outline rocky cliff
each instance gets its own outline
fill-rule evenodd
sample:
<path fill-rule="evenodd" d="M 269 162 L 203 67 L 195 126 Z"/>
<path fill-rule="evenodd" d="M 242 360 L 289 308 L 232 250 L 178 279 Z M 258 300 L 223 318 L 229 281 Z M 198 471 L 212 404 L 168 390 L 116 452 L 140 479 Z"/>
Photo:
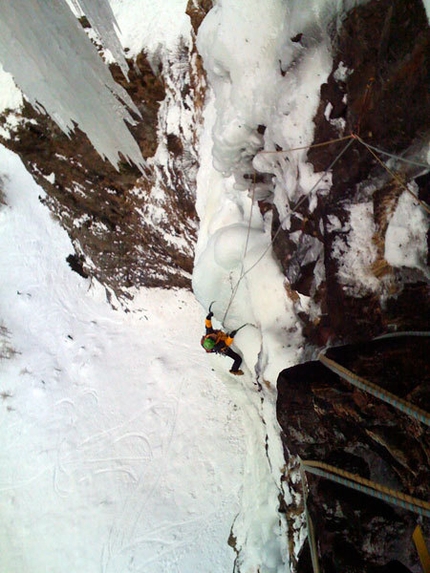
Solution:
<path fill-rule="evenodd" d="M 278 419 L 282 428 L 286 459 L 292 463 L 292 456 L 324 462 L 429 502 L 430 463 L 429 427 L 355 387 L 314 359 L 324 347 L 331 347 L 327 354 L 346 368 L 429 412 L 430 408 L 429 338 L 408 336 L 372 341 L 375 336 L 388 332 L 429 330 L 430 298 L 428 250 L 413 261 L 402 256 L 408 248 L 408 233 L 397 244 L 399 257 L 392 257 L 389 242 L 393 239 L 387 230 L 401 202 L 410 199 L 421 212 L 422 222 L 411 222 L 411 233 L 425 229 L 428 246 L 429 176 L 424 166 L 429 141 L 430 99 L 430 34 L 424 7 L 420 1 L 372 1 L 350 11 L 342 22 L 333 22 L 331 37 L 335 55 L 332 73 L 321 89 L 321 101 L 315 121 L 315 144 L 354 134 L 361 138 L 313 148 L 308 156 L 319 172 L 334 162 L 330 194 L 321 198 L 312 212 L 304 202 L 298 209 L 291 231 L 276 234 L 275 250 L 292 287 L 320 305 L 320 316 L 301 315 L 308 344 L 306 356 L 313 360 L 281 372 L 278 381 Z M 327 479 L 306 473 L 308 488 L 308 510 L 316 531 L 316 551 L 321 572 L 403 572 L 422 570 L 411 536 L 419 516 L 345 487 Z M 297 571 L 313 571 L 307 545 L 298 560 Z M 367 241 L 357 244 L 357 227 L 367 225 Z M 403 159 L 381 155 L 363 145 L 362 141 Z M 430 521 L 424 517 L 423 526 L 428 540 Z M 306 34 L 292 41 L 306 43 Z M 317 266 L 324 266 L 323 281 Z M 361 280 L 363 270 L 368 278 Z"/>
<path fill-rule="evenodd" d="M 287 457 L 298 455 L 301 460 L 324 463 L 429 503 L 430 432 L 428 426 L 380 399 L 358 389 L 318 361 L 312 361 L 283 371 L 278 379 L 278 419 L 283 430 Z M 412 533 L 421 518 L 426 536 L 430 535 L 430 519 L 334 482 L 326 477 L 319 477 L 306 472 L 305 482 L 309 488 L 307 507 L 316 531 L 316 543 L 321 571 L 382 573 L 400 571 L 420 571 L 418 554 L 412 540 Z M 430 400 L 430 371 L 428 359 L 430 341 L 428 337 L 404 336 L 330 348 L 325 355 L 349 370 L 399 397 L 427 410 Z M 311 571 L 309 548 L 307 544 L 299 559 L 297 571 Z"/>
<path fill-rule="evenodd" d="M 142 52 L 135 58 L 126 59 L 129 70 L 127 81 L 118 65 L 109 65 L 115 81 L 125 88 L 142 116 L 134 116 L 135 125 L 130 128 L 147 163 L 144 175 L 135 167 L 123 160 L 117 169 L 100 157 L 85 134 L 77 126 L 70 138 L 46 115 L 35 109 L 26 100 L 20 110 L 5 110 L 0 118 L 0 124 L 7 135 L 0 138 L 3 144 L 19 154 L 29 171 L 46 192 L 44 201 L 69 233 L 75 249 L 68 258 L 71 268 L 83 275 L 96 278 L 112 293 L 121 297 L 129 296 L 133 288 L 142 286 L 181 287 L 189 288 L 197 226 L 195 207 L 195 181 L 198 165 L 198 134 L 206 86 L 205 75 L 192 38 L 191 42 L 180 45 L 176 54 L 161 55 L 157 64 L 150 63 L 146 54 Z M 206 2 L 202 7 L 190 1 L 189 12 L 195 31 L 210 6 Z M 167 121 L 169 110 L 177 117 L 175 125 Z M 91 33 L 90 23 L 83 17 L 80 24 Z"/>

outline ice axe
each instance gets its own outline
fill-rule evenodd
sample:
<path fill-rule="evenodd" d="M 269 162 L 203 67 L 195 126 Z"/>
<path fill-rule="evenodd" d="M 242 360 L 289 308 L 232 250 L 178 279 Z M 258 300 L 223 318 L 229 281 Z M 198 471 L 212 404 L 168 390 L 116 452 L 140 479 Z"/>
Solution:
<path fill-rule="evenodd" d="M 232 331 L 230 334 L 230 335 L 234 337 L 238 332 L 246 326 L 250 325 L 251 326 L 255 326 L 250 323 L 245 323 L 237 329 Z"/>

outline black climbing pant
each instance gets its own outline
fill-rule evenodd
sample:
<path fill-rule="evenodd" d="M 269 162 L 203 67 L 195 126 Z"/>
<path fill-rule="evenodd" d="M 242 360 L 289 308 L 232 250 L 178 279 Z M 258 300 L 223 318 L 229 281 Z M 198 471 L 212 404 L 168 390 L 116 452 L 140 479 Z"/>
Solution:
<path fill-rule="evenodd" d="M 234 361 L 232 366 L 231 371 L 235 372 L 239 370 L 242 360 L 241 356 L 228 347 L 224 352 L 223 350 L 223 354 L 233 359 L 233 361 Z"/>

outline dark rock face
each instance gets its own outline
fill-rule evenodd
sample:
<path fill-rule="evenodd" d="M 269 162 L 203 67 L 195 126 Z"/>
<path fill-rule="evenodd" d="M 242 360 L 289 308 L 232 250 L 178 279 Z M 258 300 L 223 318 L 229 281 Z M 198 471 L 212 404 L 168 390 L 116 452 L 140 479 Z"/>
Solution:
<path fill-rule="evenodd" d="M 398 179 L 393 179 L 364 145 L 355 140 L 337 161 L 332 170 L 332 186 L 328 195 L 319 198 L 317 208 L 310 213 L 306 202 L 299 207 L 290 230 L 279 232 L 273 248 L 293 289 L 312 298 L 321 305 L 322 316 L 319 325 L 304 323 L 305 331 L 310 343 L 318 346 L 329 336 L 332 343 L 365 339 L 393 328 L 427 328 L 430 316 L 428 277 L 420 271 L 390 266 L 384 257 L 386 230 L 405 187 L 398 182 L 415 182 L 420 200 L 430 202 L 428 178 L 420 167 L 398 162 L 392 167 Z M 334 57 L 333 71 L 321 90 L 321 102 L 315 118 L 315 144 L 356 133 L 365 141 L 381 149 L 419 161 L 430 134 L 430 32 L 425 11 L 421 0 L 372 1 L 349 12 L 342 23 L 333 23 L 331 35 Z M 369 273 L 378 284 L 366 292 L 355 292 L 354 284 L 346 284 L 340 280 L 343 265 L 339 260 L 339 247 L 348 256 L 353 232 L 351 205 L 369 209 L 373 229 L 369 231 L 369 245 L 378 252 L 369 269 Z M 332 145 L 310 149 L 307 156 L 318 172 L 325 171 L 349 142 L 344 141 Z M 401 305 L 416 296 L 422 301 L 419 317 L 414 309 L 397 314 L 392 309 L 402 299 Z M 318 285 L 314 275 L 317 261 L 323 261 L 325 277 Z M 279 219 L 274 216 L 273 234 L 279 229 Z M 309 262 L 310 247 L 317 255 Z M 298 231 L 301 235 L 293 241 L 289 238 Z"/>
<path fill-rule="evenodd" d="M 302 460 L 321 461 L 430 503 L 430 431 L 428 427 L 380 400 L 354 387 L 316 360 L 283 371 L 279 376 L 277 413 L 286 446 L 286 457 L 297 454 Z M 418 555 L 412 540 L 412 533 L 417 523 L 417 515 L 323 478 L 307 474 L 309 488 L 308 509 L 315 526 L 321 571 L 345 573 L 391 571 L 420 571 Z M 430 337 L 405 336 L 328 349 L 326 355 L 351 371 L 425 410 L 430 411 Z M 299 560 L 298 571 L 311 572 L 306 555 L 307 547 Z M 430 519 L 424 518 L 423 528 L 430 535 Z M 396 568 L 389 562 L 399 562 Z"/>
<path fill-rule="evenodd" d="M 332 187 L 311 213 L 306 202 L 300 206 L 289 230 L 278 233 L 273 247 L 292 288 L 310 297 L 321 308 L 321 317 L 311 319 L 299 312 L 308 346 L 305 355 L 313 359 L 324 346 L 334 346 L 325 354 L 350 370 L 430 412 L 430 338 L 404 337 L 365 342 L 389 331 L 427 331 L 430 323 L 430 284 L 425 270 L 390 265 L 384 257 L 387 227 L 404 191 L 403 183 L 412 182 L 420 200 L 430 203 L 429 174 L 420 167 L 396 161 L 391 164 L 397 179 L 393 179 L 364 145 L 355 140 L 337 161 L 332 170 Z M 333 71 L 321 91 L 321 103 L 315 118 L 315 144 L 354 133 L 380 149 L 422 162 L 423 145 L 428 145 L 430 129 L 430 30 L 421 0 L 371 1 L 350 11 L 341 23 L 333 23 L 331 35 L 334 57 Z M 283 371 L 278 378 L 277 416 L 281 426 L 286 460 L 293 467 L 296 457 L 324 462 L 429 502 L 430 498 L 430 431 L 425 425 L 344 381 L 315 360 Z M 308 507 L 316 532 L 321 573 L 421 572 L 417 551 L 411 537 L 417 522 L 417 515 L 314 475 L 307 474 L 309 492 Z M 342 266 L 349 256 L 353 232 L 352 207 L 368 208 L 372 223 L 367 242 L 377 253 L 368 271 L 374 287 L 360 290 L 352 277 L 342 281 Z M 317 171 L 324 171 L 347 145 L 347 141 L 310 150 L 308 156 Z M 313 572 L 307 543 L 293 568 L 302 573 Z M 318 264 L 324 268 L 323 282 L 317 282 L 315 271 Z M 426 517 L 422 525 L 428 541 L 430 533 L 430 521 Z M 278 231 L 279 217 L 274 213 L 272 234 Z M 341 76 L 338 71 L 343 65 L 348 72 Z M 310 262 L 310 250 L 318 254 Z"/>

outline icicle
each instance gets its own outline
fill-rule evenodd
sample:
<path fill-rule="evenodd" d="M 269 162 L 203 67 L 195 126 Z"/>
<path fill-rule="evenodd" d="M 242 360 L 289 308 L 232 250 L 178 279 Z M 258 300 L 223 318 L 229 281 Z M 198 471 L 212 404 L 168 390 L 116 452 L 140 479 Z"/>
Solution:
<path fill-rule="evenodd" d="M 123 102 L 139 116 L 138 110 L 124 89 L 116 83 L 94 47 L 65 1 L 49 3 L 44 0 L 14 0 L 14 2 L 3 2 L 0 6 L 0 59 L 5 70 L 12 74 L 17 84 L 33 105 L 40 104 L 65 133 L 69 133 L 78 125 L 87 135 L 98 152 L 117 167 L 120 152 L 143 171 L 144 163 L 140 150 L 125 122 L 135 123 Z"/>
<path fill-rule="evenodd" d="M 128 66 L 123 53 L 121 45 L 116 32 L 115 28 L 119 30 L 119 27 L 114 15 L 112 9 L 108 0 L 73 0 L 74 5 L 84 13 L 92 27 L 99 35 L 104 46 L 109 50 L 116 61 L 119 65 L 125 77 L 128 78 Z"/>

